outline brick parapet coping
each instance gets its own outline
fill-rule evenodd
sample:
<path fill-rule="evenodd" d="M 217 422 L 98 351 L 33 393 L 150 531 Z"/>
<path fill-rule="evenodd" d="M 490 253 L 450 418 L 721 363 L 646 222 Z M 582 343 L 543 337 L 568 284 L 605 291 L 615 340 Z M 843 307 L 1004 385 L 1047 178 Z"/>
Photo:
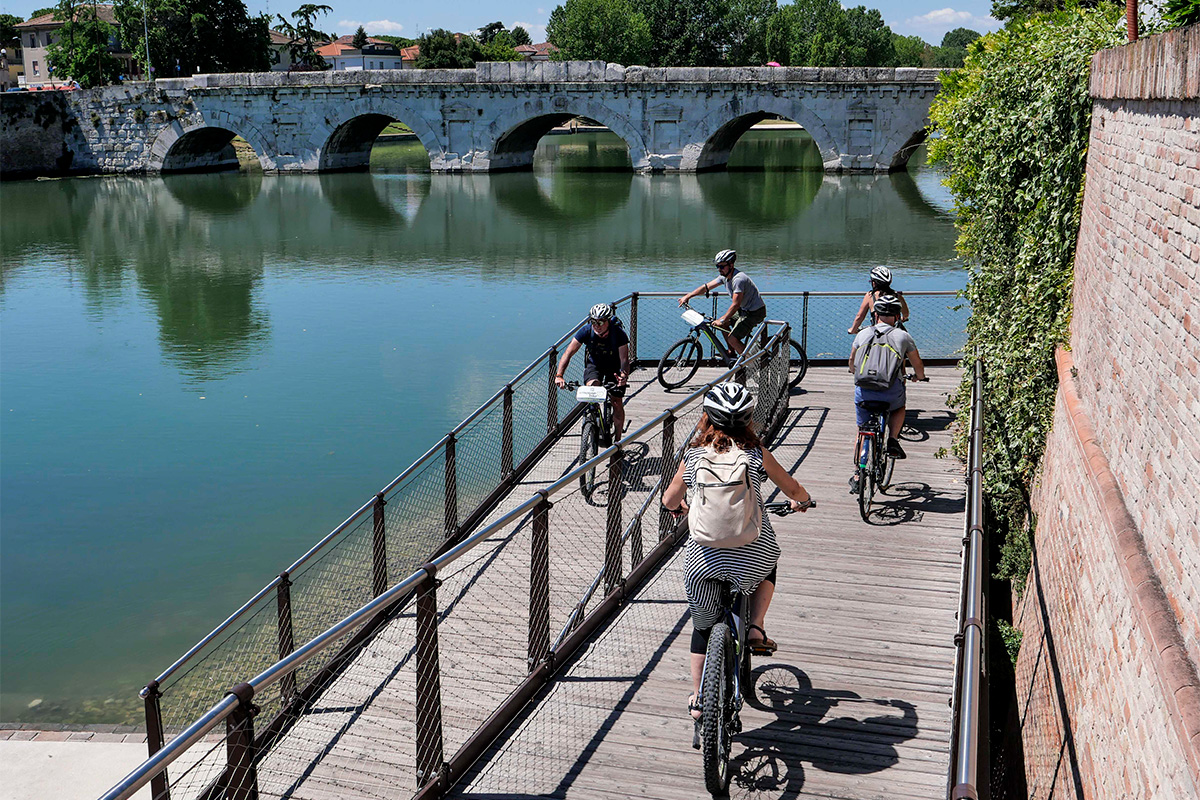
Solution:
<path fill-rule="evenodd" d="M 0 741 L 64 742 L 92 742 L 146 744 L 147 738 L 144 726 L 109 724 L 96 724 L 76 725 L 41 722 L 42 723 L 0 723 Z M 206 736 L 203 741 L 211 743 L 224 740 L 225 736 L 221 731 Z"/>
<path fill-rule="evenodd" d="M 1093 98 L 1111 100 L 1179 100 L 1200 97 L 1200 23 L 1143 38 L 1133 43 L 1100 51 L 1092 57 L 1089 90 Z"/>
<path fill-rule="evenodd" d="M 1145 541 L 1128 509 L 1121 489 L 1097 441 L 1096 432 L 1083 406 L 1075 385 L 1073 359 L 1065 349 L 1059 348 L 1056 354 L 1058 377 L 1071 429 L 1085 457 L 1085 471 L 1099 501 L 1101 515 L 1117 556 L 1138 624 L 1151 646 L 1153 665 L 1167 700 L 1167 712 L 1187 758 L 1193 777 L 1200 783 L 1200 677 L 1186 650 L 1182 632 L 1149 557 Z"/>

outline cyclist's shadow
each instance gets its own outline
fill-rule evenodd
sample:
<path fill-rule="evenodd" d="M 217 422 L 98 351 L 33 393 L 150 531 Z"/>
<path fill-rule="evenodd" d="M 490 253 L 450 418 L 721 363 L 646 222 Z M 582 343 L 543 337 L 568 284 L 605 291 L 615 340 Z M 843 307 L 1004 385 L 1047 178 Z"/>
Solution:
<path fill-rule="evenodd" d="M 745 731 L 737 738 L 747 746 L 730 761 L 733 776 L 729 791 L 730 798 L 793 798 L 798 796 L 805 782 L 804 763 L 824 771 L 843 774 L 864 774 L 881 771 L 895 765 L 900 760 L 895 745 L 917 735 L 917 714 L 913 704 L 901 700 L 865 699 L 850 691 L 815 689 L 807 675 L 797 667 L 776 663 L 755 669 L 753 690 L 747 700 L 752 707 L 777 714 L 777 719 L 760 728 Z M 862 719 L 848 715 L 826 718 L 831 709 L 842 701 L 872 706 L 872 715 Z"/>

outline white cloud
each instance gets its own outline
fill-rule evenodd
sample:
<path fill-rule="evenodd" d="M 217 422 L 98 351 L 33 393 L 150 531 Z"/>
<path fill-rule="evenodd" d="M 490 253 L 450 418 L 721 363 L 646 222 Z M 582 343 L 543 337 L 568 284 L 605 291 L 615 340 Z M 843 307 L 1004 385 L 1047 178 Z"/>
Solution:
<path fill-rule="evenodd" d="M 943 8 L 918 16 L 906 19 L 901 26 L 919 31 L 944 33 L 954 28 L 963 27 L 979 30 L 994 30 L 1001 26 L 1000 22 L 989 16 L 979 16 L 966 11 L 960 11 L 950 8 Z"/>
<path fill-rule="evenodd" d="M 515 21 L 508 25 L 510 30 L 518 26 L 525 28 L 534 43 L 540 43 L 546 41 L 546 25 L 519 21 Z"/>
<path fill-rule="evenodd" d="M 337 23 L 337 30 L 341 30 L 346 29 L 353 32 L 360 26 L 364 27 L 367 33 L 373 35 L 377 34 L 396 35 L 400 34 L 405 27 L 400 23 L 385 19 L 366 22 L 365 23 L 355 20 L 342 20 Z"/>

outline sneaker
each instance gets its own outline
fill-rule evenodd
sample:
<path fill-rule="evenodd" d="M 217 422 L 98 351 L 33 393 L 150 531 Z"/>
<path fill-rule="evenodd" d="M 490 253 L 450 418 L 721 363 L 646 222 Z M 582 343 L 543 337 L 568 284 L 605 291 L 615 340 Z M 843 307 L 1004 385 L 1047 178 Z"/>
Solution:
<path fill-rule="evenodd" d="M 849 479 L 850 494 L 855 495 L 859 493 L 859 476 L 856 471 Z"/>
<path fill-rule="evenodd" d="M 888 440 L 887 449 L 887 454 L 892 457 L 898 460 L 905 459 L 906 455 L 899 442 L 897 439 L 892 438 Z"/>

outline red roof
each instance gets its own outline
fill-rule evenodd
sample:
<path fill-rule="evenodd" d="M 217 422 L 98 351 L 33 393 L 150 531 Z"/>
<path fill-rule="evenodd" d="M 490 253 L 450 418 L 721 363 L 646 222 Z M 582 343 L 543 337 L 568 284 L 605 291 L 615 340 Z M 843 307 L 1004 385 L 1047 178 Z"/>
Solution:
<path fill-rule="evenodd" d="M 55 12 L 50 12 L 16 24 L 15 28 L 43 28 L 60 27 L 63 23 L 59 20 L 54 19 Z M 98 4 L 95 6 L 98 17 L 109 24 L 117 25 L 113 5 Z M 80 7 L 81 11 L 87 7 Z"/>

